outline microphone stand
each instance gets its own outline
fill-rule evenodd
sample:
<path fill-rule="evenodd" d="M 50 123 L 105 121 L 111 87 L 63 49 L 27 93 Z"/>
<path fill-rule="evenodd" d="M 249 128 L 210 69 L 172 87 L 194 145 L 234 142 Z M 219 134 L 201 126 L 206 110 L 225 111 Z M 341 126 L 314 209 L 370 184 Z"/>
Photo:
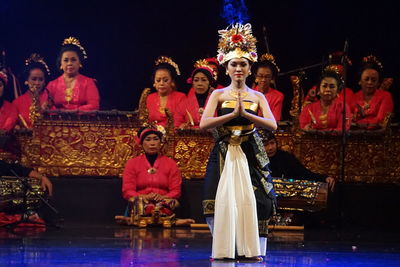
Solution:
<path fill-rule="evenodd" d="M 30 220 L 28 215 L 27 212 L 28 212 L 27 205 L 27 192 L 29 191 L 34 192 L 32 187 L 29 183 L 26 177 L 21 177 L 12 169 L 10 169 L 10 171 L 17 179 L 17 180 L 21 182 L 23 189 L 24 193 L 23 200 L 23 212 L 19 221 L 13 222 L 9 224 L 3 225 L 8 228 L 13 229 L 22 223 L 26 223 L 44 226 L 53 226 L 57 228 L 59 228 L 59 226 L 55 225 L 50 225 L 46 223 L 38 222 Z M 59 215 L 59 211 L 52 206 L 44 197 L 39 194 L 35 195 L 49 208 L 57 215 Z"/>
<path fill-rule="evenodd" d="M 343 66 L 343 99 L 342 120 L 342 128 L 341 149 L 340 154 L 341 166 L 340 181 L 344 183 L 345 177 L 345 156 L 346 150 L 345 152 L 347 141 L 347 129 L 346 106 L 347 102 L 346 95 L 347 71 L 347 63 L 348 45 L 348 41 L 346 38 L 345 42 L 341 62 Z"/>

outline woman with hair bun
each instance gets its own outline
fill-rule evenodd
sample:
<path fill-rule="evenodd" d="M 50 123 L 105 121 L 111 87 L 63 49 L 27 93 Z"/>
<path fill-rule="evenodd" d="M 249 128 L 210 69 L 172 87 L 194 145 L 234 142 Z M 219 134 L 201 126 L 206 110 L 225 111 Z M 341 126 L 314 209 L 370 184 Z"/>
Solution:
<path fill-rule="evenodd" d="M 48 66 L 41 56 L 38 54 L 34 53 L 25 61 L 24 80 L 25 78 L 24 84 L 29 88 L 26 92 L 13 101 L 13 104 L 17 109 L 20 125 L 24 128 L 32 128 L 34 121 L 39 117 L 41 112 L 47 109 L 52 105 L 52 101 L 49 98 L 49 93 L 46 87 L 46 83 L 50 74 Z"/>
<path fill-rule="evenodd" d="M 172 114 L 174 121 L 174 126 L 179 127 L 187 122 L 186 115 L 186 96 L 184 93 L 176 91 L 176 79 L 180 72 L 177 64 L 170 58 L 165 56 L 161 56 L 156 60 L 156 64 L 153 75 L 153 85 L 156 90 L 156 92 L 149 94 L 146 100 L 146 105 L 149 112 L 149 120 L 151 123 L 155 123 L 164 127 L 167 125 L 167 117 L 165 109 L 168 109 Z"/>
<path fill-rule="evenodd" d="M 57 66 L 63 73 L 60 77 L 50 82 L 47 87 L 54 102 L 53 109 L 84 111 L 91 111 L 98 110 L 100 99 L 98 90 L 96 85 L 94 79 L 85 76 L 80 74 L 80 70 L 83 66 L 83 62 L 87 57 L 85 49 L 81 45 L 78 39 L 72 37 L 64 39 L 57 61 Z"/>
<path fill-rule="evenodd" d="M 377 59 L 375 56 L 371 55 L 363 58 L 363 65 L 360 72 L 360 79 L 359 84 L 362 89 L 355 94 L 354 95 L 351 102 L 351 107 L 354 114 L 353 119 L 357 127 L 369 129 L 378 129 L 384 126 L 385 119 L 393 110 L 393 100 L 391 95 L 389 92 L 379 89 L 383 78 L 382 74 L 383 70 L 383 66 Z"/>
<path fill-rule="evenodd" d="M 339 73 L 328 70 L 323 72 L 317 85 L 318 91 L 320 98 L 317 102 L 314 102 L 305 106 L 300 115 L 300 127 L 305 130 L 337 131 L 342 131 L 343 127 L 343 101 L 337 97 L 338 95 L 343 88 L 343 82 Z M 351 114 L 349 106 L 346 103 L 346 117 L 350 118 Z M 350 129 L 350 120 L 346 120 L 346 130 Z"/>

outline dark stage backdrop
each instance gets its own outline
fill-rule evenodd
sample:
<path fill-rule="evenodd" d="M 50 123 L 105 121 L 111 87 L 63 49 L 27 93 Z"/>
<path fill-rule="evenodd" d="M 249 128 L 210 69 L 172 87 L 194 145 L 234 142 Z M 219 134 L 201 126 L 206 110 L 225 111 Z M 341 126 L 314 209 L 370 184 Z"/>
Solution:
<path fill-rule="evenodd" d="M 105 2 L 92 0 L 50 1 L 40 0 L 34 1 L 2 0 L 0 4 L 0 43 L 7 51 L 7 63 L 17 75 L 21 73 L 24 60 L 31 52 L 37 52 L 43 55 L 52 68 L 52 79 L 59 75 L 55 65 L 56 57 L 62 41 L 66 37 L 75 35 L 86 49 L 89 57 L 83 68 L 82 73 L 98 80 L 102 109 L 132 110 L 136 108 L 141 90 L 152 85 L 151 78 L 153 62 L 160 55 L 170 55 L 179 65 L 183 74 L 179 90 L 186 92 L 189 89 L 185 81 L 190 74 L 193 62 L 199 58 L 216 55 L 218 37 L 217 30 L 227 27 L 227 23 L 221 16 L 224 1 L 213 0 L 193 1 L 116 1 Z M 377 1 L 373 5 L 354 1 L 280 1 L 250 0 L 246 1 L 248 12 L 255 34 L 259 41 L 258 48 L 261 53 L 266 52 L 262 28 L 266 27 L 270 50 L 275 56 L 282 72 L 317 63 L 325 59 L 330 52 L 343 49 L 345 38 L 349 39 L 349 56 L 354 64 L 349 70 L 349 84 L 356 92 L 357 88 L 357 76 L 360 60 L 364 55 L 375 54 L 382 62 L 387 76 L 396 77 L 395 86 L 391 89 L 398 109 L 399 96 L 398 89 L 400 36 L 397 29 L 399 25 L 397 10 L 392 2 Z M 287 95 L 285 106 L 289 107 L 291 95 L 291 89 L 287 75 L 279 78 L 278 88 Z M 306 85 L 310 86 L 314 83 L 321 69 L 317 68 L 308 71 Z"/>

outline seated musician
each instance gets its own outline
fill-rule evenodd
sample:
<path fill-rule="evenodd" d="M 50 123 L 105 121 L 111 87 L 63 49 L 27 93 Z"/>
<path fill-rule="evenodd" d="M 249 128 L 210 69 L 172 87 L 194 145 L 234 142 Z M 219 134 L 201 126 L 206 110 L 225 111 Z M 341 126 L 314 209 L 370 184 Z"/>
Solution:
<path fill-rule="evenodd" d="M 139 131 L 138 135 L 140 143 L 145 153 L 128 161 L 123 172 L 123 180 L 122 193 L 124 198 L 129 201 L 128 209 L 129 217 L 134 219 L 132 224 L 141 227 L 145 227 L 149 224 L 162 224 L 163 227 L 171 227 L 172 224 L 182 223 L 182 221 L 177 221 L 174 212 L 175 208 L 179 206 L 178 198 L 181 196 L 181 186 L 182 180 L 180 172 L 175 161 L 160 153 L 163 134 L 158 130 L 151 128 L 144 128 Z M 188 218 L 184 223 L 190 223 L 195 222 Z"/>
<path fill-rule="evenodd" d="M 18 176 L 23 177 L 28 177 L 39 180 L 40 182 L 41 189 L 46 192 L 51 196 L 52 194 L 52 184 L 49 179 L 45 176 L 36 171 L 31 168 L 25 167 L 19 164 L 10 164 L 0 159 L 0 179 L 3 184 L 6 181 L 2 179 L 2 176 L 15 176 L 14 171 Z M 9 206 L 4 207 L 3 204 L 0 211 L 0 225 L 6 224 L 20 220 L 13 214 L 18 212 L 25 207 Z M 42 222 L 38 214 L 36 209 L 39 207 L 33 206 L 28 201 L 27 212 L 28 219 Z M 14 186 L 12 190 L 19 190 L 19 188 Z M 4 196 L 0 198 L 3 199 L 7 198 Z M 16 194 L 16 192 L 12 192 L 12 195 Z M 2 191 L 0 194 L 6 193 Z"/>
<path fill-rule="evenodd" d="M 19 121 L 19 127 L 31 129 L 34 121 L 39 117 L 41 112 L 51 106 L 49 99 L 49 94 L 46 88 L 46 82 L 50 72 L 46 63 L 40 55 L 33 53 L 25 62 L 25 67 L 24 74 L 25 80 L 24 84 L 29 88 L 26 92 L 13 101 L 13 104 L 17 109 Z"/>
<path fill-rule="evenodd" d="M 0 133 L 5 133 L 11 131 L 15 126 L 17 122 L 17 111 L 13 105 L 8 101 L 4 99 L 4 94 L 7 84 L 8 79 L 7 74 L 1 71 L 0 72 Z"/>
<path fill-rule="evenodd" d="M 191 122 L 193 127 L 198 127 L 202 115 L 210 95 L 212 91 L 215 87 L 215 81 L 213 77 L 213 71 L 205 60 L 200 60 L 195 63 L 195 68 L 192 73 L 190 78 L 186 81 L 193 86 L 188 93 L 187 100 L 187 109 L 191 116 Z"/>
<path fill-rule="evenodd" d="M 84 111 L 91 111 L 98 110 L 100 101 L 99 93 L 94 79 L 85 76 L 80 74 L 80 70 L 83 66 L 82 65 L 87 57 L 85 50 L 77 39 L 73 37 L 69 37 L 64 40 L 57 61 L 58 66 L 63 74 L 56 79 L 50 82 L 47 87 L 54 102 L 53 109 Z"/>
<path fill-rule="evenodd" d="M 339 76 L 343 77 L 346 75 L 343 62 L 344 64 L 345 62 L 347 67 L 351 66 L 352 64 L 351 60 L 341 51 L 337 51 L 329 55 L 328 65 L 324 69 L 324 71 L 329 70 L 333 70 L 339 74 Z M 304 105 L 302 106 L 312 103 L 317 102 L 319 98 L 317 94 L 318 89 L 316 84 L 308 92 L 304 99 Z M 338 98 L 343 101 L 344 97 L 344 94 L 346 94 L 346 103 L 351 103 L 351 100 L 354 94 L 353 90 L 347 87 L 339 92 Z"/>
<path fill-rule="evenodd" d="M 213 71 L 213 77 L 216 84 L 214 88 L 216 89 L 220 89 L 226 87 L 218 83 L 219 79 L 220 68 L 219 70 L 219 68 L 220 66 L 217 59 L 214 57 L 211 57 L 203 59 L 208 63 L 208 65 Z"/>
<path fill-rule="evenodd" d="M 385 126 L 385 121 L 393 110 L 393 100 L 390 93 L 379 88 L 382 80 L 383 65 L 375 58 L 377 57 L 371 55 L 363 58 L 363 65 L 360 74 L 361 74 L 359 83 L 361 90 L 356 93 L 353 98 L 350 106 L 354 115 L 353 120 L 356 128 L 370 129 L 372 130 L 381 128 Z"/>
<path fill-rule="evenodd" d="M 320 96 L 320 100 L 307 105 L 303 109 L 299 117 L 300 123 L 300 127 L 305 130 L 334 131 L 342 131 L 343 127 L 343 110 L 344 104 L 338 97 L 338 92 L 340 92 L 343 87 L 343 81 L 337 72 L 329 70 L 325 70 L 321 76 L 318 85 L 318 93 Z M 346 105 L 346 118 L 350 118 L 351 116 L 349 105 Z M 345 126 L 347 130 L 350 128 L 350 120 L 346 119 Z"/>
<path fill-rule="evenodd" d="M 284 94 L 279 91 L 275 89 L 275 83 L 279 69 L 272 54 L 263 54 L 260 58 L 258 63 L 255 63 L 255 85 L 254 89 L 263 93 L 265 96 L 276 121 L 280 121 L 281 119 L 282 107 L 284 98 Z"/>
<path fill-rule="evenodd" d="M 274 134 L 269 131 L 266 135 L 265 145 L 267 154 L 270 162 L 269 166 L 271 173 L 272 177 L 276 177 L 292 179 L 307 180 L 322 182 L 327 182 L 330 190 L 333 191 L 335 187 L 335 179 L 329 176 L 315 173 L 309 170 L 293 155 L 288 152 L 278 149 L 278 145 L 277 140 Z"/>
<path fill-rule="evenodd" d="M 176 63 L 169 57 L 162 56 L 157 59 L 153 77 L 153 85 L 157 92 L 151 94 L 147 96 L 146 104 L 149 114 L 149 121 L 165 127 L 167 124 L 167 117 L 165 109 L 169 109 L 172 114 L 174 121 L 174 126 L 179 127 L 187 121 L 187 113 L 185 105 L 186 103 L 186 94 L 176 91 L 176 84 L 175 80 L 180 73 L 179 69 Z"/>

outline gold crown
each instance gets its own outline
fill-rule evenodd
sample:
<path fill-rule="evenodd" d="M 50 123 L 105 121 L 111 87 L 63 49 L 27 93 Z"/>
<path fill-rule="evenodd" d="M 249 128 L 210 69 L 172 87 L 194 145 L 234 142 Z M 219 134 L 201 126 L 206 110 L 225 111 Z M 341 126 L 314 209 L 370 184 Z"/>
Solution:
<path fill-rule="evenodd" d="M 237 23 L 229 29 L 219 30 L 218 32 L 220 36 L 218 47 L 218 54 L 217 59 L 220 64 L 223 64 L 233 58 L 245 58 L 252 62 L 256 62 L 257 60 L 256 38 L 252 34 L 251 24 L 248 23 L 244 25 L 239 23 Z"/>
<path fill-rule="evenodd" d="M 181 74 L 178 66 L 172 59 L 172 58 L 165 56 L 160 56 L 155 62 L 155 64 L 156 66 L 162 63 L 165 63 L 171 65 L 175 70 L 178 76 Z"/>
<path fill-rule="evenodd" d="M 209 62 L 205 59 L 200 59 L 195 62 L 194 66 L 197 70 L 197 68 L 202 68 L 208 70 L 216 81 L 217 77 L 218 73 L 211 67 Z"/>
<path fill-rule="evenodd" d="M 67 37 L 69 38 L 65 38 L 62 44 L 63 46 L 66 45 L 70 44 L 73 45 L 77 46 L 81 51 L 83 55 L 84 59 L 87 59 L 87 55 L 85 50 L 78 39 L 74 37 Z"/>
<path fill-rule="evenodd" d="M 263 54 L 259 59 L 259 62 L 268 62 L 274 65 L 278 73 L 279 71 L 280 73 L 280 70 L 276 63 L 275 59 L 273 55 L 268 53 Z"/>
<path fill-rule="evenodd" d="M 34 53 L 30 55 L 30 57 L 25 60 L 25 66 L 27 66 L 35 62 L 43 65 L 43 66 L 46 70 L 48 76 L 50 76 L 50 70 L 47 64 L 44 60 L 42 56 L 40 54 Z"/>
<path fill-rule="evenodd" d="M 334 72 L 341 77 L 342 75 L 341 71 L 337 65 L 329 65 L 324 68 L 324 72 Z"/>
<path fill-rule="evenodd" d="M 362 62 L 365 63 L 373 63 L 377 65 L 380 69 L 382 71 L 383 71 L 383 67 L 382 63 L 378 60 L 376 56 L 372 55 L 368 55 L 370 56 L 363 57 Z"/>

